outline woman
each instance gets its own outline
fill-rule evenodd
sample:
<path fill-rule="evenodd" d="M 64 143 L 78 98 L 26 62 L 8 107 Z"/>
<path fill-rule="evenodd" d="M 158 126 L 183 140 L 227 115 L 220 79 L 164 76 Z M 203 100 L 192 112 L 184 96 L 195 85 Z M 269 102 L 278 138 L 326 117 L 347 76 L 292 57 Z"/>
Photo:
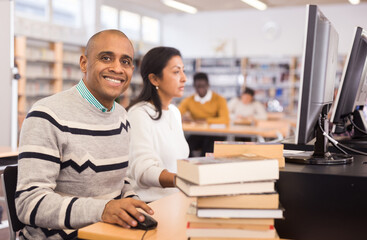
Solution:
<path fill-rule="evenodd" d="M 177 168 L 176 160 L 188 157 L 189 153 L 189 148 L 183 133 L 180 112 L 171 102 L 174 97 L 182 97 L 186 80 L 183 63 L 180 52 L 176 49 L 168 47 L 158 47 L 150 50 L 144 57 L 141 64 L 141 74 L 143 81 L 143 87 L 142 91 L 135 101 L 129 106 L 128 115 L 131 128 L 130 153 L 129 166 L 129 175 L 132 180 L 131 184 L 136 192 L 142 200 L 148 202 L 156 200 L 177 191 L 174 187 Z"/>
<path fill-rule="evenodd" d="M 247 121 L 249 122 L 255 119 L 258 120 L 265 120 L 267 117 L 267 113 L 265 108 L 263 104 L 259 102 L 254 100 L 255 91 L 253 89 L 246 87 L 239 98 L 235 98 L 231 99 L 228 103 L 228 107 L 232 121 L 235 122 Z"/>

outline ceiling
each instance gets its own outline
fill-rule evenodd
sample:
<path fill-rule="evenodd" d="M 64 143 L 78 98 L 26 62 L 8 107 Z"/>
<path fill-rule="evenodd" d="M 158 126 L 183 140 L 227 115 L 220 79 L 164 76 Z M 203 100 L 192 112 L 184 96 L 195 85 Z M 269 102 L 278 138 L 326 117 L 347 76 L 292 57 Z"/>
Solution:
<path fill-rule="evenodd" d="M 253 8 L 243 2 L 239 0 L 176 0 L 183 3 L 188 4 L 192 6 L 197 8 L 199 12 L 208 11 L 223 11 L 228 10 L 249 9 Z M 294 6 L 298 6 L 310 4 L 322 5 L 327 4 L 349 4 L 348 0 L 263 0 L 263 2 L 267 4 L 269 8 L 281 7 Z M 159 0 L 119 0 L 120 3 L 130 4 L 157 12 L 161 14 L 182 13 L 182 12 L 169 7 L 165 5 Z M 367 2 L 367 0 L 361 0 L 361 2 Z"/>

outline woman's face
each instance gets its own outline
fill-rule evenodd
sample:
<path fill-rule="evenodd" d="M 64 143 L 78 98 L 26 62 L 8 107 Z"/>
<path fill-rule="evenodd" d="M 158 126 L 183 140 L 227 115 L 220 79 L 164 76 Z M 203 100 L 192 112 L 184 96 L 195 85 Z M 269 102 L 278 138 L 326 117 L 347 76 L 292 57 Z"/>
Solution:
<path fill-rule="evenodd" d="M 168 100 L 170 100 L 175 97 L 182 97 L 184 92 L 184 87 L 186 80 L 186 76 L 184 72 L 184 65 L 181 56 L 173 56 L 168 62 L 162 72 L 162 77 L 158 81 L 158 93 L 161 98 Z"/>
<path fill-rule="evenodd" d="M 241 95 L 241 100 L 244 104 L 248 104 L 252 102 L 253 100 L 253 99 L 252 95 L 246 93 Z"/>

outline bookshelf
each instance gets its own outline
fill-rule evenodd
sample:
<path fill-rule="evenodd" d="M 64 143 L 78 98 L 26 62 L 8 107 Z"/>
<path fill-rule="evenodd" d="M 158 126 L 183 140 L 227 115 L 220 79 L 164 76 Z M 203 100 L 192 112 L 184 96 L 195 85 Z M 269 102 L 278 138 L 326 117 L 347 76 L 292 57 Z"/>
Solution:
<path fill-rule="evenodd" d="M 193 84 L 193 74 L 200 71 L 208 73 L 211 89 L 220 94 L 228 100 L 229 99 L 238 96 L 245 86 L 253 88 L 256 92 L 255 99 L 265 104 L 274 99 L 278 100 L 284 111 L 288 114 L 294 115 L 297 111 L 300 82 L 300 77 L 302 69 L 302 57 L 298 56 L 290 56 L 286 57 L 254 57 L 232 58 L 183 58 L 187 79 L 184 96 L 179 99 L 175 99 L 175 104 L 178 104 L 182 99 L 196 93 Z M 346 58 L 343 54 L 338 57 L 338 63 L 335 87 L 338 88 Z"/>
<path fill-rule="evenodd" d="M 69 44 L 64 44 L 63 47 L 63 61 L 62 76 L 63 82 L 62 89 L 64 90 L 68 89 L 77 84 L 82 77 L 82 73 L 79 66 L 79 62 L 81 54 L 84 52 L 85 48 L 81 46 Z"/>
<path fill-rule="evenodd" d="M 40 99 L 56 93 L 75 85 L 82 77 L 79 67 L 79 61 L 80 55 L 85 47 L 65 44 L 61 42 L 56 42 L 36 39 L 23 36 L 16 36 L 14 40 L 14 52 L 15 60 L 18 66 L 19 73 L 21 77 L 18 84 L 18 125 L 20 130 L 24 119 L 33 104 Z"/>

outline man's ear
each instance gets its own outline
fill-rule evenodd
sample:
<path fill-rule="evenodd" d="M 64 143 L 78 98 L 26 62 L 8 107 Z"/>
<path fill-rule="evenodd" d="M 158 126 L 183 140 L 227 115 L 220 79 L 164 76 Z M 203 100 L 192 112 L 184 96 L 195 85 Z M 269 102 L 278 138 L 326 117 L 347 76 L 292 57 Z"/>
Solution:
<path fill-rule="evenodd" d="M 150 81 L 152 85 L 157 86 L 158 86 L 158 78 L 155 74 L 151 73 L 148 75 L 149 81 Z"/>
<path fill-rule="evenodd" d="M 87 58 L 83 53 L 80 57 L 80 63 L 79 61 L 80 68 L 83 73 L 86 73 L 87 69 Z"/>

